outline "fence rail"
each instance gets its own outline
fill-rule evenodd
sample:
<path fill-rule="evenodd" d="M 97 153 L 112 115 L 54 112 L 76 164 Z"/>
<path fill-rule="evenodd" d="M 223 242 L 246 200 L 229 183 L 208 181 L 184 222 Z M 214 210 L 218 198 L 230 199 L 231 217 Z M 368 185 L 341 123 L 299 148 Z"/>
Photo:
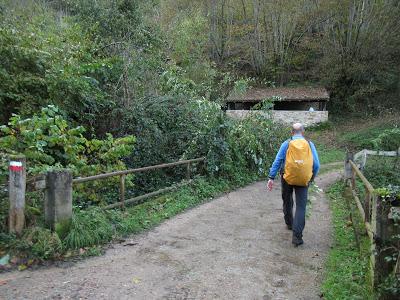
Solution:
<path fill-rule="evenodd" d="M 376 150 L 372 150 L 364 149 L 354 155 L 353 160 L 356 161 L 362 160 L 359 164 L 359 168 L 362 169 L 365 167 L 368 155 L 373 156 L 378 156 L 395 157 L 400 156 L 400 148 L 396 151 L 388 151 Z"/>
<path fill-rule="evenodd" d="M 87 177 L 73 179 L 71 183 L 76 184 L 87 182 L 90 181 L 99 180 L 111 177 L 120 176 L 120 201 L 116 203 L 111 204 L 107 206 L 103 207 L 103 209 L 109 209 L 119 207 L 125 207 L 126 204 L 138 203 L 138 202 L 143 200 L 177 188 L 177 186 L 173 186 L 161 189 L 160 190 L 143 195 L 126 200 L 125 197 L 125 179 L 126 175 L 135 173 L 167 168 L 173 167 L 181 165 L 186 165 L 186 183 L 179 184 L 180 186 L 189 182 L 191 174 L 191 170 L 190 168 L 191 164 L 205 161 L 205 157 L 193 159 L 187 160 L 183 160 L 175 162 L 143 167 L 139 168 L 125 170 L 106 173 L 101 174 Z"/>
<path fill-rule="evenodd" d="M 167 168 L 180 165 L 186 165 L 190 166 L 191 163 L 201 162 L 205 160 L 205 159 L 206 158 L 203 157 L 194 159 L 187 160 L 183 160 L 171 163 L 160 164 L 158 165 L 149 166 L 133 169 L 111 172 L 97 175 L 80 178 L 76 178 L 72 180 L 74 184 L 80 183 L 107 178 L 115 176 L 120 176 L 146 171 L 158 169 Z"/>
<path fill-rule="evenodd" d="M 44 213 L 46 222 L 50 228 L 56 229 L 58 224 L 66 224 L 71 221 L 72 213 L 72 197 L 73 185 L 79 184 L 91 181 L 100 180 L 112 177 L 119 176 L 119 202 L 114 203 L 103 207 L 103 209 L 109 209 L 119 207 L 125 207 L 126 204 L 137 204 L 148 198 L 173 190 L 181 186 L 191 182 L 191 164 L 205 162 L 205 157 L 179 161 L 132 169 L 111 172 L 85 177 L 72 178 L 71 171 L 67 170 L 49 171 L 44 175 L 36 176 L 26 180 L 26 170 L 25 157 L 14 157 L 10 159 L 9 197 L 10 201 L 10 232 L 21 233 L 24 225 L 25 191 L 44 190 Z M 125 185 L 126 176 L 135 173 L 174 167 L 181 165 L 186 166 L 185 180 L 177 184 L 143 195 L 126 200 L 125 197 L 126 192 Z"/>

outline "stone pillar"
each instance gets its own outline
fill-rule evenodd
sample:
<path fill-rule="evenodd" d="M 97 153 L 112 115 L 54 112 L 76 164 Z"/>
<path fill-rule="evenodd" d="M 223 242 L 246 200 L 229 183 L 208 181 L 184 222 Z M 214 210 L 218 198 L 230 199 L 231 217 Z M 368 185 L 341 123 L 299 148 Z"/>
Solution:
<path fill-rule="evenodd" d="M 60 170 L 58 171 L 53 171 L 47 172 L 46 177 L 45 206 L 45 220 L 47 225 L 53 230 L 55 230 L 60 237 L 64 237 L 68 233 L 72 216 L 72 173 L 68 170 Z"/>
<path fill-rule="evenodd" d="M 24 210 L 25 206 L 26 177 L 26 160 L 24 156 L 10 156 L 9 173 L 9 201 L 10 205 L 9 214 L 9 232 L 12 233 L 20 234 L 24 228 L 25 220 Z"/>

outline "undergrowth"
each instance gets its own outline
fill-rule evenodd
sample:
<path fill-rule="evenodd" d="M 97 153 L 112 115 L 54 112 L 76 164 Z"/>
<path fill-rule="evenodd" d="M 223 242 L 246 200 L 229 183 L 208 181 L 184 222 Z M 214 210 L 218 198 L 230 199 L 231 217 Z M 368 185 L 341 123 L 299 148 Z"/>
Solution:
<path fill-rule="evenodd" d="M 393 185 L 400 186 L 400 175 L 399 177 L 400 169 L 400 157 L 380 157 L 368 156 L 367 162 L 365 167 L 364 174 L 374 188 L 386 187 L 388 184 Z"/>
<path fill-rule="evenodd" d="M 113 229 L 109 220 L 103 210 L 99 208 L 93 208 L 86 210 L 77 210 L 72 217 L 71 229 L 63 241 L 64 248 L 77 249 L 89 246 L 92 246 L 107 242 L 111 240 L 113 236 Z"/>
<path fill-rule="evenodd" d="M 358 248 L 354 235 L 354 229 L 349 217 L 349 208 L 344 195 L 345 187 L 343 182 L 337 182 L 328 189 L 328 195 L 330 199 L 330 205 L 332 212 L 333 234 L 334 243 L 329 253 L 326 265 L 325 275 L 325 279 L 322 286 L 323 298 L 328 299 L 374 299 L 368 283 L 370 280 L 368 271 L 369 243 L 359 215 L 355 207 L 352 207 L 354 224 L 360 237 L 360 248 Z"/>

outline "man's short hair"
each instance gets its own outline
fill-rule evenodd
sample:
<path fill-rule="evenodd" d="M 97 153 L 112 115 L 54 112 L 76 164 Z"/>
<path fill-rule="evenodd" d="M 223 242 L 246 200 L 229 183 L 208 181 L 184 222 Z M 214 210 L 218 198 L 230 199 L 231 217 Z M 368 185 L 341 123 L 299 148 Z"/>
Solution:
<path fill-rule="evenodd" d="M 292 126 L 292 133 L 295 134 L 299 134 L 304 133 L 305 130 L 303 124 L 299 123 L 294 123 Z"/>

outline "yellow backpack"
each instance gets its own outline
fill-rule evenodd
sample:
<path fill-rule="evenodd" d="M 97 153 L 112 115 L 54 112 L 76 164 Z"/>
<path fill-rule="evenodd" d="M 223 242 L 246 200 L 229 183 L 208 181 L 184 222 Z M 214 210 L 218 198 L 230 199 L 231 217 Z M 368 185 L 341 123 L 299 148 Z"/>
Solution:
<path fill-rule="evenodd" d="M 307 186 L 309 182 L 312 177 L 313 159 L 311 148 L 308 141 L 305 139 L 298 139 L 294 140 L 290 140 L 289 143 L 288 149 L 286 153 L 286 158 L 283 178 L 289 185 L 302 186 Z"/>

